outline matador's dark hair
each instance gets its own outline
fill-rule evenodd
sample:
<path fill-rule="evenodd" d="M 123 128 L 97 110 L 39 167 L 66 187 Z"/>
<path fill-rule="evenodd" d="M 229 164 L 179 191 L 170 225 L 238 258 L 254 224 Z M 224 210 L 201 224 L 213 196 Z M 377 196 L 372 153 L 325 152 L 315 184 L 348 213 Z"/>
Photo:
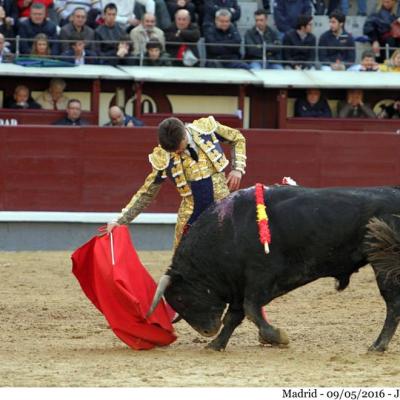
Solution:
<path fill-rule="evenodd" d="M 184 138 L 185 132 L 185 127 L 182 121 L 174 117 L 171 117 L 164 120 L 159 124 L 158 129 L 159 142 L 162 148 L 167 151 L 174 151 L 178 150 L 181 143 Z"/>

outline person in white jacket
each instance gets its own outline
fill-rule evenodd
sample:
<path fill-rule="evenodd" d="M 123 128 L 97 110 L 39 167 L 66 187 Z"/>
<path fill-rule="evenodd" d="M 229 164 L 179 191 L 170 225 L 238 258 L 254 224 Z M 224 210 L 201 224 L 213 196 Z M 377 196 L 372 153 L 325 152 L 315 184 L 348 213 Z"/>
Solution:
<path fill-rule="evenodd" d="M 77 7 L 85 9 L 87 14 L 91 9 L 96 9 L 101 11 L 101 0 L 56 0 L 54 4 L 55 4 L 55 9 L 58 14 L 61 21 L 64 21 L 64 23 L 70 22 L 69 19 L 72 14 Z"/>
<path fill-rule="evenodd" d="M 136 17 L 134 11 L 136 1 L 145 7 L 147 13 L 155 14 L 155 1 L 153 0 L 102 0 L 103 9 L 108 3 L 114 3 L 117 8 L 117 22 L 124 26 L 125 28 L 138 26 L 141 20 Z"/>

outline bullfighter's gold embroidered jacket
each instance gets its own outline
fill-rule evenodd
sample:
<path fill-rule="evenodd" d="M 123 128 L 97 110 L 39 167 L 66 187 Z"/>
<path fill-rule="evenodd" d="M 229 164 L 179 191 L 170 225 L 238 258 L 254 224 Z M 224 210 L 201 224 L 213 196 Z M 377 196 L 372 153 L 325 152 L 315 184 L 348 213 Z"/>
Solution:
<path fill-rule="evenodd" d="M 194 203 L 191 188 L 191 182 L 211 177 L 213 186 L 214 200 L 222 199 L 229 194 L 224 171 L 229 163 L 222 150 L 220 142 L 228 142 L 232 147 L 232 169 L 240 171 L 244 174 L 246 165 L 246 145 L 244 136 L 238 130 L 220 124 L 212 116 L 196 120 L 186 126 L 196 147 L 198 155 L 198 161 L 194 160 L 186 150 L 181 154 L 166 151 L 158 145 L 149 156 L 149 160 L 152 166 L 152 171 L 147 177 L 143 185 L 134 195 L 130 201 L 123 209 L 117 221 L 120 224 L 127 224 L 131 221 L 147 207 L 159 192 L 161 185 L 167 177 L 172 179 L 178 191 L 183 198 L 178 212 L 178 219 L 175 231 L 175 239 L 174 248 L 178 244 L 182 235 L 183 229 L 193 212 Z"/>

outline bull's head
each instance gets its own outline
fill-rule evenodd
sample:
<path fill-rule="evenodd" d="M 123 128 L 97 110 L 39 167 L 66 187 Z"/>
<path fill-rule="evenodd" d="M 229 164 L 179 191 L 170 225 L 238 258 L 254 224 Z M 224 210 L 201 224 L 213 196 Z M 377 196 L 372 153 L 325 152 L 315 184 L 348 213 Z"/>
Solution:
<path fill-rule="evenodd" d="M 168 275 L 165 275 L 161 278 L 148 315 L 152 313 L 164 294 L 167 301 L 172 308 L 197 331 L 204 336 L 215 336 L 218 332 L 221 326 L 221 320 L 226 304 L 218 297 L 213 289 L 205 287 L 204 282 L 196 284 L 184 279 L 181 275 L 170 270 Z"/>

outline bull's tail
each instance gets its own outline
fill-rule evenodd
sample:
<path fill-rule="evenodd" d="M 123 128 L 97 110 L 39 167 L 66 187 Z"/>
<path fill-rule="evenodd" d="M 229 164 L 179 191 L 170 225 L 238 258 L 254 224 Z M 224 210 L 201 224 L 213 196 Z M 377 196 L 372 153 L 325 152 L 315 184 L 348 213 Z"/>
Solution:
<path fill-rule="evenodd" d="M 374 270 L 377 277 L 382 278 L 386 281 L 390 281 L 394 284 L 400 284 L 400 216 L 395 215 L 392 215 L 381 218 L 372 217 L 367 226 L 367 233 L 365 239 L 366 250 L 368 259 Z"/>

